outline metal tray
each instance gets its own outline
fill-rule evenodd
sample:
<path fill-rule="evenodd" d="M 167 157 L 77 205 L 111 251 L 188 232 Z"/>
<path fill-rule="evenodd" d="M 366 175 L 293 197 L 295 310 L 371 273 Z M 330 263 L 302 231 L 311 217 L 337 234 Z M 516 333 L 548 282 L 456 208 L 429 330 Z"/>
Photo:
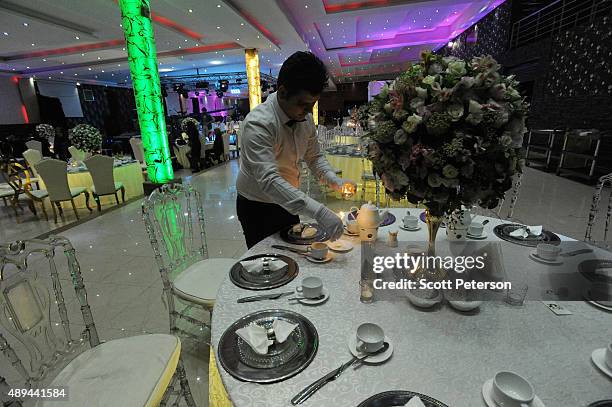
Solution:
<path fill-rule="evenodd" d="M 377 394 L 367 399 L 358 405 L 358 407 L 382 407 L 401 406 L 406 404 L 409 400 L 415 396 L 419 397 L 426 407 L 448 407 L 447 405 L 431 397 L 415 392 L 397 390 L 399 391 L 389 391 Z"/>
<path fill-rule="evenodd" d="M 304 223 L 307 225 L 316 228 L 317 232 L 314 237 L 310 238 L 302 238 L 292 233 L 293 225 L 284 229 L 280 230 L 280 237 L 286 242 L 292 244 L 305 245 L 309 245 L 315 242 L 320 242 L 328 240 L 327 233 L 323 229 L 319 228 L 316 223 L 308 224 Z"/>
<path fill-rule="evenodd" d="M 560 240 L 559 236 L 552 232 L 544 230 L 542 232 L 539 236 L 529 236 L 526 238 L 521 238 L 510 236 L 511 233 L 518 228 L 523 227 L 525 225 L 515 224 L 502 224 L 494 227 L 493 231 L 500 239 L 523 246 L 534 247 L 541 243 L 559 244 Z"/>
<path fill-rule="evenodd" d="M 290 282 L 298 275 L 299 267 L 295 260 L 287 256 L 279 254 L 259 254 L 245 258 L 234 264 L 230 270 L 229 276 L 233 284 L 244 289 L 251 290 L 266 290 L 280 287 Z M 282 260 L 288 265 L 274 272 L 268 271 L 263 271 L 260 273 L 250 273 L 242 266 L 241 261 L 257 259 L 263 257 Z"/>
<path fill-rule="evenodd" d="M 228 373 L 237 379 L 243 381 L 261 383 L 272 383 L 285 380 L 299 373 L 309 365 L 316 355 L 319 343 L 317 330 L 311 322 L 300 314 L 286 310 L 275 309 L 260 311 L 245 316 L 234 323 L 226 330 L 219 341 L 218 352 L 218 358 L 221 365 Z M 249 345 L 236 334 L 237 330 L 253 323 L 270 329 L 275 318 L 299 325 L 283 344 L 274 344 L 270 346 L 267 355 L 260 355 L 253 352 Z"/>

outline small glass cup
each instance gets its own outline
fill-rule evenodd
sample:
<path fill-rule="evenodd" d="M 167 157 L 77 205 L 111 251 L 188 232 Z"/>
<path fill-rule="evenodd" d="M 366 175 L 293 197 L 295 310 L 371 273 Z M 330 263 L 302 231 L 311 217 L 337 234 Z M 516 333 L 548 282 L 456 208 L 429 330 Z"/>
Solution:
<path fill-rule="evenodd" d="M 374 300 L 374 291 L 373 282 L 370 280 L 360 280 L 359 284 L 360 286 L 360 301 L 365 304 L 369 304 L 373 302 Z"/>
<path fill-rule="evenodd" d="M 515 306 L 522 306 L 525 300 L 528 290 L 528 286 L 523 283 L 512 282 L 512 287 L 506 291 L 505 302 L 510 305 Z"/>

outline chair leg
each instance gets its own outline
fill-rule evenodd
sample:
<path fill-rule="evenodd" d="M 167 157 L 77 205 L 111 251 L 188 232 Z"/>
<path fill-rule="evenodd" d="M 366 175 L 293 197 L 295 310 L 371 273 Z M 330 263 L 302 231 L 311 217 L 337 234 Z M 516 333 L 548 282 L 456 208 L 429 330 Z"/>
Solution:
<path fill-rule="evenodd" d="M 40 200 L 42 211 L 45 217 L 46 222 L 47 221 L 49 220 L 48 216 L 44 202 L 44 200 Z"/>
<path fill-rule="evenodd" d="M 177 366 L 177 370 L 179 381 L 187 406 L 192 407 L 196 407 L 196 405 L 192 395 L 188 381 L 186 375 L 183 363 L 180 358 Z"/>
<path fill-rule="evenodd" d="M 116 191 L 114 194 L 117 205 L 121 204 L 119 203 L 119 199 Z"/>
<path fill-rule="evenodd" d="M 89 201 L 90 195 L 88 191 L 84 191 L 83 193 L 85 194 L 85 202 L 87 209 L 91 212 L 93 211 L 89 204 Z"/>
<path fill-rule="evenodd" d="M 75 216 L 77 220 L 80 220 L 77 209 L 75 204 L 74 199 L 71 199 L 71 203 L 75 214 Z M 91 209 L 90 210 L 91 212 Z"/>
<path fill-rule="evenodd" d="M 54 223 L 57 224 L 57 212 L 55 207 L 56 203 L 52 201 L 49 202 L 51 202 L 51 206 L 53 211 L 54 219 Z"/>
<path fill-rule="evenodd" d="M 9 206 L 8 205 L 6 197 L 4 197 L 2 198 L 5 206 Z"/>
<path fill-rule="evenodd" d="M 125 203 L 125 188 L 123 185 L 121 188 L 121 192 L 122 202 Z"/>
<path fill-rule="evenodd" d="M 93 197 L 96 202 L 98 212 L 101 212 L 101 206 L 100 197 L 97 195 L 92 193 Z"/>
<path fill-rule="evenodd" d="M 37 213 L 34 202 L 33 200 L 28 200 L 28 207 L 32 213 L 36 216 L 37 216 Z"/>

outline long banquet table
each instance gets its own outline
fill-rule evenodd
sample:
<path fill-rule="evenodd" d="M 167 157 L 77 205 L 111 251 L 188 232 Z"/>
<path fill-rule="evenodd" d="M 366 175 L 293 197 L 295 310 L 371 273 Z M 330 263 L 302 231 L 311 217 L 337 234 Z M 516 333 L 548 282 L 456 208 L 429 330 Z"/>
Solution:
<path fill-rule="evenodd" d="M 376 393 L 391 390 L 409 390 L 429 395 L 453 407 L 470 407 L 485 406 L 481 392 L 483 383 L 502 370 L 514 371 L 527 378 L 534 386 L 536 393 L 547 407 L 570 407 L 585 406 L 594 401 L 612 397 L 612 381 L 596 368 L 590 358 L 593 350 L 604 347 L 612 340 L 612 315 L 583 301 L 562 302 L 573 315 L 557 316 L 540 301 L 526 301 L 523 306 L 514 307 L 500 301 L 483 303 L 477 313 L 468 315 L 455 311 L 446 305 L 423 311 L 412 306 L 406 299 L 388 300 L 365 304 L 360 303 L 360 247 L 357 238 L 349 238 L 355 245 L 354 250 L 327 264 L 313 264 L 296 255 L 292 255 L 299 265 L 299 275 L 289 284 L 273 291 L 279 292 L 294 288 L 307 276 L 319 276 L 331 293 L 329 300 L 318 307 L 293 304 L 284 299 L 237 304 L 236 298 L 262 293 L 240 289 L 227 278 L 219 291 L 213 317 L 212 342 L 222 382 L 234 406 L 256 407 L 289 406 L 291 398 L 305 387 L 351 358 L 346 341 L 360 323 L 375 322 L 381 326 L 394 345 L 394 354 L 386 363 L 379 365 L 364 365 L 354 370 L 350 369 L 335 381 L 322 388 L 302 405 L 308 406 L 355 406 Z M 218 362 L 217 348 L 221 335 L 236 320 L 255 311 L 277 308 L 291 310 L 302 314 L 314 324 L 319 334 L 319 349 L 314 359 L 306 369 L 292 378 L 278 383 L 265 385 L 239 381 L 228 374 Z M 278 235 L 273 235 L 256 245 L 243 256 L 276 252 L 270 245 L 283 243 Z M 528 268 L 531 261 L 523 254 L 504 253 L 505 267 Z M 409 241 L 425 242 L 427 238 L 427 228 L 423 225 L 419 232 L 399 231 L 400 246 Z M 387 230 L 396 230 L 406 209 L 391 209 L 399 220 L 394 224 L 380 229 L 379 239 L 386 239 Z M 493 234 L 493 226 L 504 222 L 491 218 L 485 229 L 490 241 L 500 240 Z M 444 228 L 438 233 L 438 240 L 445 239 Z"/>

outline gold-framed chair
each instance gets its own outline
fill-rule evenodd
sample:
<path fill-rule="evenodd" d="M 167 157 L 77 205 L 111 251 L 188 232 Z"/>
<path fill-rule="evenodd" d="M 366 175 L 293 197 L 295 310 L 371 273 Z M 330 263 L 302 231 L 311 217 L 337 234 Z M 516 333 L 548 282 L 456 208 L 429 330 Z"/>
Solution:
<path fill-rule="evenodd" d="M 85 196 L 86 206 L 90 213 L 92 210 L 88 203 L 90 195 L 86 187 L 75 187 L 71 188 L 68 183 L 66 162 L 55 159 L 47 159 L 42 161 L 35 165 L 37 171 L 43 180 L 49 195 L 50 200 L 54 215 L 54 222 L 57 223 L 57 216 L 56 207 L 63 218 L 63 211 L 61 206 L 61 202 L 70 201 L 72 206 L 77 220 L 80 220 L 74 199 L 82 194 Z"/>
<path fill-rule="evenodd" d="M 4 200 L 6 205 L 9 198 L 15 214 L 17 222 L 20 222 L 18 209 L 22 212 L 24 211 L 19 202 L 19 197 L 24 194 L 29 198 L 28 202 L 28 206 L 34 215 L 37 215 L 35 203 L 37 202 L 41 204 L 42 210 L 46 220 L 48 220 L 48 215 L 44 203 L 44 199 L 48 197 L 47 190 L 35 189 L 32 186 L 33 183 L 28 170 L 18 162 L 8 162 L 3 165 L 1 172 L 3 177 L 6 182 L 5 186 L 0 186 L 0 195 Z"/>
<path fill-rule="evenodd" d="M 83 161 L 85 164 L 93 180 L 93 186 L 91 189 L 92 194 L 97 204 L 97 208 L 100 213 L 101 209 L 100 196 L 114 195 L 117 205 L 119 205 L 119 200 L 117 192 L 121 191 L 122 202 L 125 203 L 125 188 L 121 182 L 116 182 L 114 178 L 114 158 L 112 157 L 101 155 L 95 155 Z"/>

